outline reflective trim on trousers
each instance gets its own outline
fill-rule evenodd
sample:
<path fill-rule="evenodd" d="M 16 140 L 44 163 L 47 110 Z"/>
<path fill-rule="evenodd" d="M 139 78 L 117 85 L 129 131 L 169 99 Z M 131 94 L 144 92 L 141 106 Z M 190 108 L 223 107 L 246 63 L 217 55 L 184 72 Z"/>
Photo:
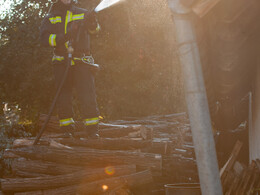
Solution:
<path fill-rule="evenodd" d="M 74 124 L 75 123 L 73 119 L 74 118 L 69 118 L 65 119 L 61 119 L 60 122 L 59 120 L 61 128 L 63 126 L 67 126 L 71 124 Z"/>
<path fill-rule="evenodd" d="M 99 123 L 99 117 L 96 117 L 94 118 L 85 119 L 84 122 L 84 123 L 86 126 L 91 125 L 95 125 Z"/>

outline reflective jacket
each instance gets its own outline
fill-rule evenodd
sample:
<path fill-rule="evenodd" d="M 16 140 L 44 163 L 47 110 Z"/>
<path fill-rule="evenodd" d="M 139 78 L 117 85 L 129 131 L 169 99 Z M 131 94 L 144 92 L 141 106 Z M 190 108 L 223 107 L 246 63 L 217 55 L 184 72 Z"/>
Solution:
<path fill-rule="evenodd" d="M 54 47 L 54 54 L 53 61 L 57 60 L 62 61 L 67 54 L 68 40 L 66 39 L 66 35 L 68 32 L 68 28 L 71 23 L 76 22 L 84 22 L 84 29 L 82 29 L 73 44 L 74 52 L 72 57 L 82 57 L 83 54 L 88 55 L 90 54 L 90 44 L 89 33 L 94 34 L 100 30 L 100 25 L 96 22 L 89 25 L 87 20 L 85 19 L 88 13 L 86 9 L 79 8 L 73 5 L 66 5 L 60 2 L 53 4 L 53 5 L 49 13 L 43 20 L 40 29 L 40 38 L 42 45 Z"/>

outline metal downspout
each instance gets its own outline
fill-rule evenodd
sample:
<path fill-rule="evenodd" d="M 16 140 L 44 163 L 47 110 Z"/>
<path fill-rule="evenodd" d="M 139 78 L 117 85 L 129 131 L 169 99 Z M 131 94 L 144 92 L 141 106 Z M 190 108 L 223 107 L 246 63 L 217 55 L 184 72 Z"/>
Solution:
<path fill-rule="evenodd" d="M 185 93 L 192 133 L 194 146 L 195 146 L 196 159 L 198 168 L 201 189 L 202 195 L 222 195 L 222 188 L 220 178 L 215 146 L 211 124 L 211 122 L 208 105 L 201 64 L 198 46 L 196 39 L 196 35 L 192 24 L 191 15 L 191 10 L 180 3 L 180 0 L 168 0 L 169 6 L 173 14 L 176 32 L 176 38 L 178 46 L 179 57 L 180 59 L 185 86 Z"/>

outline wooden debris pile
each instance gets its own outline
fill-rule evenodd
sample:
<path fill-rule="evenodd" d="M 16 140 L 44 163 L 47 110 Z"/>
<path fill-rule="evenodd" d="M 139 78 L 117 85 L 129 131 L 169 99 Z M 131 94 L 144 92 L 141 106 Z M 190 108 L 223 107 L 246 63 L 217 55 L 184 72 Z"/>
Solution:
<path fill-rule="evenodd" d="M 238 161 L 237 160 L 238 155 L 242 147 L 242 142 L 238 141 L 237 141 L 230 156 L 228 160 L 220 172 L 221 180 L 223 188 L 223 193 L 226 195 L 244 195 L 256 194 L 260 192 L 260 160 L 258 159 L 254 161 L 252 161 L 248 167 Z"/>
<path fill-rule="evenodd" d="M 114 124 L 140 124 L 145 126 L 145 127 L 153 129 L 153 142 L 152 146 L 141 150 L 153 153 L 158 153 L 162 154 L 163 165 L 162 166 L 162 182 L 167 183 L 175 183 L 179 182 L 181 183 L 198 182 L 198 178 L 197 167 L 195 157 L 195 153 L 192 138 L 189 119 L 186 113 L 179 113 L 177 114 L 172 114 L 160 116 L 151 116 L 140 119 L 141 118 L 128 118 L 128 122 L 124 120 L 114 121 Z"/>
<path fill-rule="evenodd" d="M 160 116 L 154 116 L 142 118 L 129 118 L 126 120 L 121 120 L 100 124 L 100 139 L 96 140 L 86 139 L 81 123 L 77 123 L 79 131 L 75 133 L 75 138 L 68 138 L 61 132 L 56 118 L 52 119 L 43 136 L 38 145 L 34 146 L 32 144 L 35 138 L 25 139 L 19 139 L 14 141 L 13 148 L 5 151 L 4 156 L 12 160 L 11 166 L 12 170 L 12 175 L 1 180 L 1 190 L 5 192 L 19 194 L 90 194 L 106 192 L 107 193 L 115 194 L 119 191 L 128 194 L 136 189 L 151 183 L 159 178 L 164 178 L 165 182 L 161 185 L 172 182 L 188 182 L 191 177 L 197 178 L 197 174 L 194 154 L 189 124 L 189 122 L 185 113 Z M 40 122 L 44 120 L 45 116 L 42 116 Z M 187 177 L 182 179 L 186 173 Z M 152 186 L 150 191 L 152 195 Z"/>

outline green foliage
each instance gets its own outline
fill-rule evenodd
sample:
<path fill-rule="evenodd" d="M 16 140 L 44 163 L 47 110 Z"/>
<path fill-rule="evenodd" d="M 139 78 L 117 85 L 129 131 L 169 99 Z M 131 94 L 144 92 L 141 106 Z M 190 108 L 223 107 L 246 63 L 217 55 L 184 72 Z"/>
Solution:
<path fill-rule="evenodd" d="M 92 46 L 95 62 L 100 64 L 105 68 L 97 76 L 96 80 L 98 101 L 102 115 L 108 119 L 115 118 L 119 118 L 123 116 L 138 116 L 178 112 L 184 110 L 183 91 L 180 69 L 174 44 L 174 32 L 171 17 L 165 0 L 131 0 L 107 9 L 99 13 L 99 19 L 102 29 L 101 33 L 92 39 Z M 2 30 L 0 46 L 0 101 L 14 102 L 18 103 L 22 110 L 22 115 L 27 118 L 34 119 L 38 113 L 46 113 L 48 109 L 55 92 L 53 81 L 51 58 L 52 54 L 50 49 L 42 48 L 39 43 L 39 27 L 42 19 L 48 10 L 48 0 L 43 0 L 39 1 L 33 0 L 24 1 L 16 6 L 4 19 L 0 21 L 0 27 Z M 81 1 L 81 6 L 90 9 L 98 4 L 99 0 L 91 0 L 87 1 Z"/>

